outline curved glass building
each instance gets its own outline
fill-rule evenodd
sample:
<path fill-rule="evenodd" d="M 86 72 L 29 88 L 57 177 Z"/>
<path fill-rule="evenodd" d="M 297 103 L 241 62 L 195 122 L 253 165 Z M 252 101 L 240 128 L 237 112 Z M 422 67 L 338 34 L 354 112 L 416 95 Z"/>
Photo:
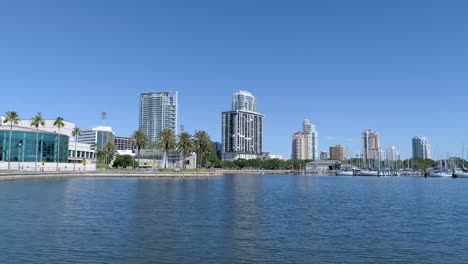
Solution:
<path fill-rule="evenodd" d="M 38 146 L 38 161 L 53 162 L 57 162 L 57 151 L 59 151 L 60 162 L 66 163 L 68 160 L 68 153 L 69 137 L 65 135 L 61 134 L 39 131 L 38 138 L 38 145 L 36 143 L 36 132 L 31 130 L 25 131 L 15 129 L 12 131 L 11 146 L 11 156 L 10 160 L 13 162 L 36 162 L 36 147 Z M 9 161 L 9 154 L 10 130 L 0 130 L 0 161 Z"/>

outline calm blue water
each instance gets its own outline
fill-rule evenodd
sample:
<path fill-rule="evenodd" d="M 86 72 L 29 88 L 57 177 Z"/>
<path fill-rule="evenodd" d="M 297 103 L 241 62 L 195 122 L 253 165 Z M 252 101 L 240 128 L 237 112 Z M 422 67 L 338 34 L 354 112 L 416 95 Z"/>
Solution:
<path fill-rule="evenodd" d="M 0 182 L 0 263 L 263 263 L 468 263 L 468 179 L 383 178 L 369 177 L 326 177 L 251 175 L 230 175 L 222 178 L 200 179 L 79 179 Z"/>

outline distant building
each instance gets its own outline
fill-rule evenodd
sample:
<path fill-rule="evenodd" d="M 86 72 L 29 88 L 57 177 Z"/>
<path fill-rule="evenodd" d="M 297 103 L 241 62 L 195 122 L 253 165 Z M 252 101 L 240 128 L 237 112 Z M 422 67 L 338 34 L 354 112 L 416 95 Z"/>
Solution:
<path fill-rule="evenodd" d="M 214 142 L 213 145 L 217 158 L 220 160 L 222 159 L 222 144 L 219 142 Z"/>
<path fill-rule="evenodd" d="M 310 160 L 316 160 L 319 158 L 318 149 L 318 134 L 316 125 L 312 123 L 309 119 L 305 119 L 303 122 L 303 131 L 309 132 L 310 134 L 308 155 L 307 159 Z"/>
<path fill-rule="evenodd" d="M 159 140 L 161 132 L 165 129 L 172 129 L 177 135 L 178 103 L 178 92 L 173 92 L 166 91 L 162 92 L 152 92 L 142 93 L 140 96 L 139 128 L 147 134 L 151 143 L 157 143 Z"/>
<path fill-rule="evenodd" d="M 425 159 L 429 159 L 431 158 L 430 153 L 430 146 L 427 138 L 419 136 L 417 136 L 412 139 L 412 150 L 413 158 Z"/>
<path fill-rule="evenodd" d="M 300 131 L 295 133 L 294 133 L 292 137 L 292 154 L 291 158 L 294 160 L 308 160 L 312 157 L 308 155 L 311 154 L 310 147 L 311 149 L 311 139 L 310 132 L 306 131 Z"/>
<path fill-rule="evenodd" d="M 342 161 L 347 159 L 347 146 L 337 145 L 333 147 L 330 147 L 330 159 L 334 160 L 338 160 Z"/>
<path fill-rule="evenodd" d="M 256 111 L 255 97 L 250 93 L 245 91 L 241 91 L 233 95 L 232 106 L 232 111 L 222 112 L 222 159 L 225 160 L 250 159 L 262 159 L 263 139 L 263 115 L 257 112 Z"/>
<path fill-rule="evenodd" d="M 369 130 L 365 130 L 367 131 L 362 132 L 363 154 L 364 165 L 368 168 L 372 166 L 378 158 L 380 154 L 380 146 L 379 135 L 377 131 Z"/>
<path fill-rule="evenodd" d="M 328 160 L 330 159 L 330 155 L 329 152 L 325 152 L 324 151 L 320 152 L 320 160 Z"/>
<path fill-rule="evenodd" d="M 116 148 L 116 150 L 132 150 L 133 148 L 130 141 L 131 139 L 127 137 L 114 137 L 114 144 Z"/>
<path fill-rule="evenodd" d="M 303 127 L 302 131 L 295 132 L 292 137 L 292 154 L 291 158 L 297 160 L 314 160 L 318 159 L 318 145 L 316 125 L 312 124 L 310 120 L 305 119 L 303 123 Z"/>
<path fill-rule="evenodd" d="M 398 151 L 395 146 L 390 146 L 386 151 L 385 160 L 390 161 L 396 161 L 400 159 L 400 155 L 399 155 Z"/>
<path fill-rule="evenodd" d="M 78 136 L 78 142 L 79 142 L 91 145 L 91 148 L 96 151 L 101 151 L 103 150 L 106 143 L 110 142 L 114 143 L 114 132 L 113 132 L 111 127 L 99 126 L 92 128 L 92 130 L 82 131 L 80 136 Z"/>

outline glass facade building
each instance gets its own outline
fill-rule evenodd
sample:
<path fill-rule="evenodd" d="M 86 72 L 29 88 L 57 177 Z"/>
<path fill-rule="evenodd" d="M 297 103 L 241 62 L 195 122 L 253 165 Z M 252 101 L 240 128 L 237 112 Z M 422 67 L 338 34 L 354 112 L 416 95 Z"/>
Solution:
<path fill-rule="evenodd" d="M 155 92 L 141 93 L 140 98 L 139 125 L 139 129 L 145 132 L 148 136 L 151 143 L 157 143 L 159 140 L 161 132 L 165 129 L 172 129 L 177 135 L 177 121 L 178 93 L 167 91 L 165 92 Z"/>
<path fill-rule="evenodd" d="M 49 133 L 39 132 L 38 137 L 38 145 L 36 143 L 36 132 L 32 131 L 22 131 L 14 130 L 12 131 L 11 146 L 11 156 L 9 159 L 9 154 L 10 130 L 0 130 L 0 160 L 5 162 L 9 160 L 12 162 L 36 162 L 36 147 L 38 146 L 38 161 L 53 162 L 57 162 L 57 151 L 59 150 L 60 162 L 64 163 L 68 162 L 68 153 L 69 137 L 65 135 L 59 135 L 55 133 Z M 60 144 L 60 148 L 58 148 L 58 143 Z"/>

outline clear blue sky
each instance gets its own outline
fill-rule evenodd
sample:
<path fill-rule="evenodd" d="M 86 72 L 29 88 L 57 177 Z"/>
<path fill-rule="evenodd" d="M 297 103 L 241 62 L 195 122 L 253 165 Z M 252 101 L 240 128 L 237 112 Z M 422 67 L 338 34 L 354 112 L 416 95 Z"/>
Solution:
<path fill-rule="evenodd" d="M 230 109 L 232 94 L 238 90 L 251 91 L 257 98 L 258 110 L 265 115 L 264 151 L 290 156 L 291 133 L 300 129 L 303 118 L 310 118 L 319 128 L 319 150 L 327 150 L 330 145 L 346 144 L 355 155 L 360 149 L 360 132 L 369 128 L 380 131 L 382 146 L 396 145 L 405 157 L 411 154 L 411 138 L 416 135 L 428 136 L 434 154 L 443 155 L 448 152 L 460 155 L 463 142 L 468 145 L 468 1 L 460 0 L 421 1 L 401 0 L 361 1 L 357 0 L 289 1 L 119 1 L 94 0 L 90 1 L 21 1 L 0 0 L 0 81 L 1 97 L 0 112 L 16 109 L 23 118 L 30 118 L 40 110 L 47 119 L 60 115 L 84 129 L 100 124 L 99 113 L 105 110 L 109 115 L 106 124 L 112 126 L 118 135 L 127 136 L 138 127 L 139 93 L 149 91 L 178 90 L 180 99 L 180 122 L 188 131 L 205 130 L 216 140 L 221 140 L 221 112 Z"/>

